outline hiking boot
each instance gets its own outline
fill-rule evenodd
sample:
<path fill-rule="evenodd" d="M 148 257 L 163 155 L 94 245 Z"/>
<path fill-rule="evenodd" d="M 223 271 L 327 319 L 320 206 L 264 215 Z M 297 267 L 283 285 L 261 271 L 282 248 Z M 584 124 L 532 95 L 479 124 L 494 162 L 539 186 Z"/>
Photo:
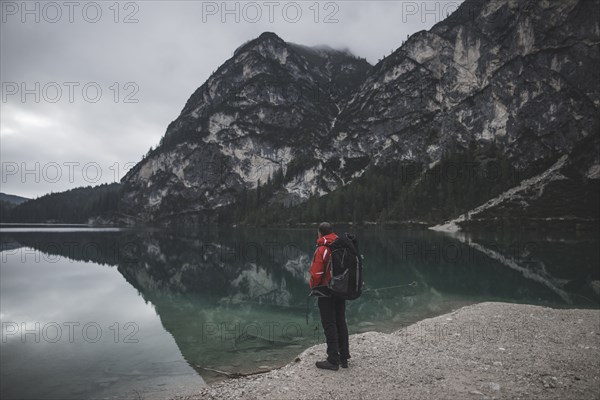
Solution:
<path fill-rule="evenodd" d="M 341 359 L 340 364 L 342 368 L 348 368 L 348 360 L 346 359 Z"/>
<path fill-rule="evenodd" d="M 338 364 L 334 364 L 326 360 L 324 361 L 317 361 L 315 365 L 316 365 L 317 368 L 321 369 L 325 369 L 337 371 L 339 369 L 339 365 Z"/>

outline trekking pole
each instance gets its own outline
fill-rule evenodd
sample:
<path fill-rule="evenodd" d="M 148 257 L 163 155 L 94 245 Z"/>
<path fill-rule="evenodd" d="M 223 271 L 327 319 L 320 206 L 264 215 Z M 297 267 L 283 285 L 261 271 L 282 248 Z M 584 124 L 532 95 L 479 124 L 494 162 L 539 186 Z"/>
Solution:
<path fill-rule="evenodd" d="M 415 281 L 414 281 L 409 284 L 398 285 L 394 286 L 379 288 L 370 289 L 366 289 L 362 292 L 371 292 L 385 290 L 398 288 L 407 287 L 417 287 L 418 283 Z"/>
<path fill-rule="evenodd" d="M 309 293 L 307 297 L 306 306 L 306 325 L 308 326 L 309 307 L 309 303 L 311 295 L 311 294 L 310 290 Z"/>

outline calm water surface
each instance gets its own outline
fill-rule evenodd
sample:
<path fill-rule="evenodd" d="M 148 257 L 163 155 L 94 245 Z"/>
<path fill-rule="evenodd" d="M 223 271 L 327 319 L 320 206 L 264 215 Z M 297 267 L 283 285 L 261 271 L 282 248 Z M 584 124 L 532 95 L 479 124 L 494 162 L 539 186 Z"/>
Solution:
<path fill-rule="evenodd" d="M 307 346 L 323 341 L 317 309 L 311 299 L 307 314 L 308 270 L 315 240 L 313 230 L 207 228 L 196 231 L 133 230 L 99 230 L 76 227 L 5 227 L 0 230 L 0 318 L 2 323 L 1 360 L 1 395 L 2 399 L 163 398 L 179 393 L 189 393 L 220 377 L 212 369 L 230 372 L 250 372 L 286 364 Z M 348 303 L 348 324 L 352 333 L 374 330 L 388 332 L 424 318 L 438 315 L 468 304 L 484 301 L 502 301 L 562 307 L 600 308 L 599 238 L 573 234 L 557 237 L 531 233 L 517 236 L 449 235 L 427 231 L 365 230 L 357 232 L 365 262 L 365 294 L 358 300 Z"/>

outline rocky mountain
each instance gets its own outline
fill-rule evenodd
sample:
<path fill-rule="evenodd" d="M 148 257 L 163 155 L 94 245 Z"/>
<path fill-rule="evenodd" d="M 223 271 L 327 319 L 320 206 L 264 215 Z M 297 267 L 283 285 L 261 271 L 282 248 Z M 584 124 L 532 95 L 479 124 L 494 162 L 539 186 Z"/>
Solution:
<path fill-rule="evenodd" d="M 590 78 L 598 76 L 597 70 L 599 37 L 598 18 L 598 2 L 573 0 L 561 2 L 532 1 L 508 1 L 466 2 L 457 12 L 430 30 L 416 33 L 398 50 L 375 67 L 343 112 L 341 118 L 348 124 L 339 130 L 346 139 L 369 151 L 377 163 L 384 163 L 392 159 L 414 160 L 432 163 L 439 161 L 442 153 L 452 145 L 466 149 L 471 141 L 482 147 L 493 140 L 518 168 L 522 169 L 540 161 L 544 164 L 571 149 L 580 140 L 598 131 L 597 111 L 600 104 L 600 93 L 597 81 Z"/>
<path fill-rule="evenodd" d="M 486 208 L 489 218 L 499 217 L 492 210 L 512 200 L 515 191 L 528 198 L 534 194 L 514 189 L 535 177 L 565 165 L 578 164 L 564 175 L 569 184 L 554 185 L 549 199 L 535 195 L 554 206 L 550 208 L 540 207 L 536 217 L 565 218 L 574 214 L 560 205 L 569 201 L 565 193 L 598 193 L 600 83 L 597 67 L 600 56 L 599 1 L 496 0 L 464 3 L 451 15 L 430 30 L 413 34 L 400 48 L 374 66 L 348 53 L 324 47 L 312 48 L 286 42 L 269 32 L 241 46 L 189 99 L 178 118 L 170 124 L 160 144 L 123 178 L 122 211 L 136 221 L 161 223 L 210 221 L 231 210 L 250 191 L 260 192 L 260 186 L 275 179 L 278 185 L 261 202 L 266 205 L 293 206 L 352 184 L 369 170 L 400 164 L 414 166 L 415 178 L 403 190 L 402 204 L 387 204 L 390 210 L 412 204 L 402 215 L 428 219 L 418 205 L 442 189 L 421 190 L 429 172 L 452 165 L 463 180 L 467 167 L 477 172 L 488 168 L 491 161 L 503 166 L 495 177 L 497 182 L 481 195 L 481 203 L 500 197 Z M 427 214 L 432 223 L 456 217 L 475 205 L 469 203 L 470 191 L 481 191 L 474 180 L 455 185 L 454 208 Z M 588 200 L 574 212 L 599 218 Z M 536 194 L 555 180 L 537 182 Z"/>
<path fill-rule="evenodd" d="M 274 34 L 268 32 L 236 49 L 233 57 L 222 66 L 191 96 L 178 118 L 170 124 L 160 146 L 131 170 L 123 180 L 129 188 L 124 200 L 141 219 L 171 218 L 173 213 L 193 213 L 206 211 L 232 204 L 243 189 L 256 187 L 261 180 L 263 184 L 279 170 L 289 177 L 286 187 L 288 202 L 297 202 L 309 196 L 316 189 L 321 195 L 335 188 L 338 183 L 318 173 L 321 169 L 309 169 L 305 165 L 316 164 L 314 148 L 331 142 L 329 135 L 332 124 L 349 94 L 362 82 L 371 66 L 365 61 L 345 52 L 324 48 L 311 48 L 287 43 Z"/>

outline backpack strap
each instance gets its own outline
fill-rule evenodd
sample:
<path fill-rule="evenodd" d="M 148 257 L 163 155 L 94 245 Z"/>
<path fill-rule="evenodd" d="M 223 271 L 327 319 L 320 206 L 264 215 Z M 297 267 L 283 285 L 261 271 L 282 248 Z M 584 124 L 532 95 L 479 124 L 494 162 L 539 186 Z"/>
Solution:
<path fill-rule="evenodd" d="M 332 258 L 331 253 L 327 264 L 325 267 L 324 271 L 324 275 L 326 275 L 332 268 Z M 332 275 L 332 279 L 333 277 L 333 273 L 332 273 L 331 277 Z"/>
<path fill-rule="evenodd" d="M 329 251 L 330 252 L 330 256 L 327 264 L 322 274 L 326 276 L 329 271 L 332 267 L 331 268 L 332 263 L 331 250 L 329 246 L 330 245 L 324 244 L 322 245 L 317 245 L 316 248 L 315 252 L 313 256 L 313 260 L 314 260 L 320 247 L 326 247 L 325 252 Z M 327 253 L 324 253 L 324 257 L 325 255 Z"/>

